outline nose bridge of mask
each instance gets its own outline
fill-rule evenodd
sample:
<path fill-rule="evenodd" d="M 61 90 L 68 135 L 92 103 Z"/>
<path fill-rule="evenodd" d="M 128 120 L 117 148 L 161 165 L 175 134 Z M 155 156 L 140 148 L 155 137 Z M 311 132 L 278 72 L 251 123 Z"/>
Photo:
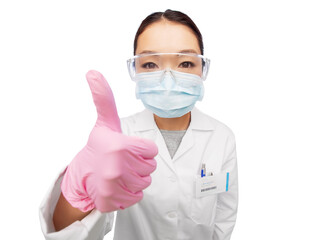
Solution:
<path fill-rule="evenodd" d="M 176 80 L 172 71 L 170 68 L 166 68 L 168 69 L 165 69 L 160 83 L 161 83 L 161 87 L 162 86 L 166 89 L 170 89 L 174 87 L 176 83 Z"/>

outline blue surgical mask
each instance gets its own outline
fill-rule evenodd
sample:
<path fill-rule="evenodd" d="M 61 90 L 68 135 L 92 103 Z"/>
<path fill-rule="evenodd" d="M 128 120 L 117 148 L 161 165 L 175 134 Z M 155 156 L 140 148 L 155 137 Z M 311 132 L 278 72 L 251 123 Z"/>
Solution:
<path fill-rule="evenodd" d="M 202 100 L 204 92 L 203 80 L 198 75 L 180 72 L 172 70 L 163 70 L 165 71 L 147 72 L 137 74 L 135 78 L 136 84 L 136 98 L 141 100 L 146 108 L 150 110 L 159 117 L 166 118 L 176 118 L 184 115 L 192 110 L 196 102 Z"/>

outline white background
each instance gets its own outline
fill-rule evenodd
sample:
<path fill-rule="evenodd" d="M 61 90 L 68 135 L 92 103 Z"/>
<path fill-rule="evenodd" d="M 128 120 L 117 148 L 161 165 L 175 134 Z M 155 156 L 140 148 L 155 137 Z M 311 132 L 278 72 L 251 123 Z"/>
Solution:
<path fill-rule="evenodd" d="M 130 79 L 126 67 L 126 60 L 133 55 L 133 39 L 140 22 L 153 11 L 163 11 L 168 8 L 185 12 L 196 22 L 204 37 L 205 55 L 211 59 L 211 69 L 205 85 L 205 98 L 196 105 L 199 109 L 226 124 L 234 131 L 236 137 L 239 169 L 240 195 L 238 217 L 232 240 L 251 239 L 256 240 L 289 239 L 329 239 L 330 207 L 329 187 L 330 183 L 330 116 L 329 112 L 330 94 L 330 10 L 328 1 L 281 0 L 273 1 L 169 1 L 17 1 L 13 0 L 0 2 L 0 149 L 1 171 L 0 178 L 1 200 L 1 239 L 43 239 L 39 224 L 38 208 L 50 185 L 59 172 L 85 144 L 96 119 L 96 113 L 84 74 L 90 69 L 96 69 L 103 73 L 113 90 L 120 118 L 144 109 L 142 103 L 135 99 L 134 84 Z"/>

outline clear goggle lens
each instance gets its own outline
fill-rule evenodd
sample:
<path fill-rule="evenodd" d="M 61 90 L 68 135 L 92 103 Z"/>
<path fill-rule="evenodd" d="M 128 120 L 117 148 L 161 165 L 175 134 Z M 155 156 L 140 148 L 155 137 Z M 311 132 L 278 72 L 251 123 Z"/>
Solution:
<path fill-rule="evenodd" d="M 137 55 L 127 61 L 128 70 L 132 80 L 135 80 L 136 75 L 140 73 L 152 72 L 161 71 L 165 70 L 170 69 L 180 72 L 198 75 L 201 79 L 205 80 L 206 79 L 210 63 L 210 60 L 201 55 L 190 53 L 152 53 L 146 54 Z"/>

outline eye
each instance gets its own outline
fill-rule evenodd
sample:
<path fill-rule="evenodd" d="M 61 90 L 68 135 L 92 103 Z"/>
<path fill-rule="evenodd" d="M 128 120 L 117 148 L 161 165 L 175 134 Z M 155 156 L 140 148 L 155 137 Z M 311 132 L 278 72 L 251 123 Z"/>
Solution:
<path fill-rule="evenodd" d="M 142 66 L 143 68 L 148 69 L 154 69 L 158 67 L 155 63 L 151 62 L 146 62 L 148 63 L 144 63 Z"/>
<path fill-rule="evenodd" d="M 195 64 L 191 62 L 185 61 L 187 62 L 182 62 L 179 66 L 179 67 L 186 68 L 191 68 L 195 66 Z"/>

